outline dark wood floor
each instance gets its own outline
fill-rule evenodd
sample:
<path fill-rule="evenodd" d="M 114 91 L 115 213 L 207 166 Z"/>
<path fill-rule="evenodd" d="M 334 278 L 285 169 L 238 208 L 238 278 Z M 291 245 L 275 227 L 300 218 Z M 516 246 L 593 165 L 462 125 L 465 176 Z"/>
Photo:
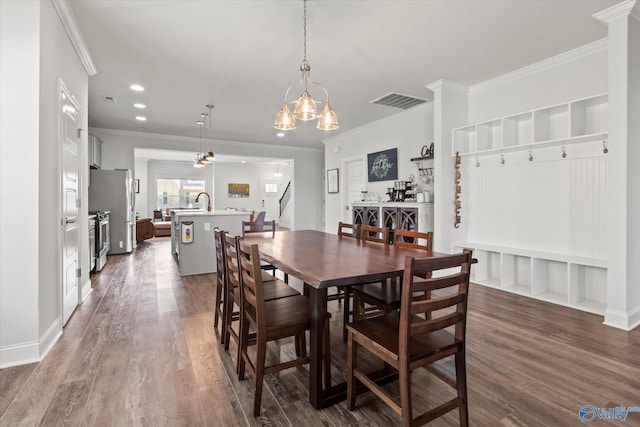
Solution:
<path fill-rule="evenodd" d="M 244 426 L 248 425 L 379 426 L 399 425 L 398 417 L 369 393 L 357 397 L 357 410 L 349 413 L 344 403 L 317 412 L 308 405 L 306 367 L 295 368 L 267 377 L 261 418 L 252 418 L 253 380 L 237 381 L 233 359 L 221 350 L 213 326 L 213 275 L 179 277 L 166 237 L 146 241 L 131 255 L 112 256 L 103 272 L 92 276 L 93 291 L 73 315 L 62 336 L 43 362 L 0 370 L 0 426 L 70 425 L 77 426 Z M 597 407 L 640 406 L 640 330 L 626 332 L 603 326 L 601 317 L 475 285 L 471 287 L 467 356 L 471 426 L 579 426 L 578 409 L 586 403 Z M 412 380 L 413 393 L 420 405 L 436 405 L 452 394 L 446 385 L 418 370 Z M 338 381 L 344 380 L 345 352 L 341 339 L 340 308 L 334 301 L 329 308 L 336 312 L 332 321 L 333 378 Z M 271 346 L 269 357 L 293 355 L 293 343 L 287 341 Z M 589 425 L 615 425 L 640 426 L 640 413 L 632 413 L 624 424 L 612 420 L 606 424 L 595 421 Z M 434 426 L 457 425 L 457 411 L 433 422 Z"/>

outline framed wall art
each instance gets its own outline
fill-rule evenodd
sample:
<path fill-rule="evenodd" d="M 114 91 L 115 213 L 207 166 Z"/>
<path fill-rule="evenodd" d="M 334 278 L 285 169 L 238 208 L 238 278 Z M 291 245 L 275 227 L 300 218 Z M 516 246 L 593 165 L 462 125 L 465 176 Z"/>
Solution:
<path fill-rule="evenodd" d="M 327 170 L 327 192 L 330 193 L 339 193 L 339 169 L 335 168 L 337 169 L 333 169 Z"/>
<path fill-rule="evenodd" d="M 250 189 L 249 184 L 243 183 L 228 183 L 228 198 L 248 198 L 250 194 L 249 189 Z"/>
<path fill-rule="evenodd" d="M 367 157 L 368 163 L 368 182 L 394 180 L 398 179 L 397 153 L 397 148 L 387 150 L 368 154 Z"/>

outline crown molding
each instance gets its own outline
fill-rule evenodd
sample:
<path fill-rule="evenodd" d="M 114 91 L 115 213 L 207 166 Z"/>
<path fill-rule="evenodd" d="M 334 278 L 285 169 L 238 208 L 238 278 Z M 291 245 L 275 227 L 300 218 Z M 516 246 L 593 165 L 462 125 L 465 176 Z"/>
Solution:
<path fill-rule="evenodd" d="M 183 136 L 124 130 L 104 128 L 89 127 L 89 133 L 98 133 L 101 135 L 110 135 L 134 137 L 147 139 L 166 140 L 178 142 L 200 143 L 200 138 L 196 137 Z M 292 151 L 317 152 L 324 152 L 324 147 L 305 147 L 286 145 L 240 141 L 217 139 L 209 139 L 213 144 L 226 146 L 239 147 L 246 147 L 247 149 L 268 147 L 273 150 Z"/>
<path fill-rule="evenodd" d="M 640 21 L 640 11 L 636 5 L 636 0 L 625 0 L 623 2 L 606 9 L 600 12 L 593 14 L 592 17 L 606 24 L 608 24 L 613 21 L 619 18 L 631 15 L 636 19 Z"/>
<path fill-rule="evenodd" d="M 469 94 L 469 86 L 468 86 L 444 79 L 441 79 L 437 81 L 426 85 L 426 88 L 434 92 L 437 89 L 443 89 L 449 91 L 455 92 L 460 94 L 467 95 Z"/>
<path fill-rule="evenodd" d="M 68 0 L 51 0 L 54 7 L 70 40 L 71 43 L 86 71 L 90 77 L 98 73 L 94 65 L 83 37 L 72 9 L 71 8 Z"/>
<path fill-rule="evenodd" d="M 575 60 L 582 57 L 608 49 L 608 40 L 605 38 L 543 60 L 483 82 L 470 87 L 469 94 L 475 94 L 497 86 L 499 86 L 555 67 Z"/>

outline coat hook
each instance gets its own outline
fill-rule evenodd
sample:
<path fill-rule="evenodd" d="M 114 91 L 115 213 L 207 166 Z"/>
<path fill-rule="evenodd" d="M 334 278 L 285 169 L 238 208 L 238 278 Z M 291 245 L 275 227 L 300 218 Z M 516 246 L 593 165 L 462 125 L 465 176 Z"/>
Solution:
<path fill-rule="evenodd" d="M 480 166 L 479 160 L 476 156 L 475 166 L 478 167 Z"/>
<path fill-rule="evenodd" d="M 504 165 L 505 163 L 504 155 L 502 154 L 501 153 L 501 158 L 500 163 Z"/>
<path fill-rule="evenodd" d="M 529 155 L 528 157 L 529 161 L 533 161 L 533 159 L 532 150 L 529 150 Z"/>
<path fill-rule="evenodd" d="M 608 142 L 607 140 L 603 140 L 603 153 L 606 154 L 608 153 Z"/>
<path fill-rule="evenodd" d="M 566 151 L 566 147 L 564 146 L 562 146 L 562 158 L 566 158 L 567 156 Z"/>

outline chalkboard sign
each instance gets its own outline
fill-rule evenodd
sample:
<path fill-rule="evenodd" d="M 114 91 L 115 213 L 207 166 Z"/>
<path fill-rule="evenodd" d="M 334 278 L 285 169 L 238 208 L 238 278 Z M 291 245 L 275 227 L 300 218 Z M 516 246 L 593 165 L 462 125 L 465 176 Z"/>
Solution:
<path fill-rule="evenodd" d="M 384 181 L 389 180 L 395 180 L 398 178 L 397 155 L 397 148 L 387 150 L 368 154 L 368 182 Z"/>

